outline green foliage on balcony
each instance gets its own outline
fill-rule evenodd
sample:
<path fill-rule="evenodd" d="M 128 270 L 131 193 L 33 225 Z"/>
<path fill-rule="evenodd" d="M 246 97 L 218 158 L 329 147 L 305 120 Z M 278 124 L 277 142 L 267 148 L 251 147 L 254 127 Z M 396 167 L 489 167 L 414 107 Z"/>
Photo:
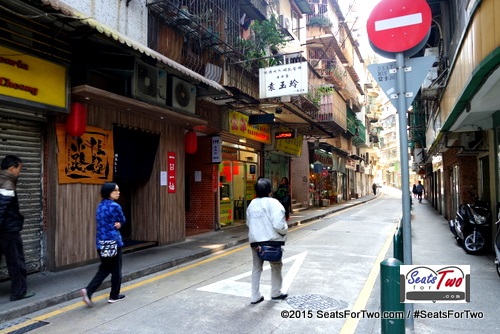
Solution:
<path fill-rule="evenodd" d="M 268 56 L 268 51 L 277 51 L 287 43 L 286 40 L 280 31 L 278 21 L 274 15 L 267 20 L 259 21 L 254 21 L 250 27 L 253 33 L 253 37 L 250 40 L 240 39 L 241 50 L 246 60 L 259 59 L 251 63 L 256 63 L 259 68 L 277 65 L 280 65 L 280 57 L 275 58 L 257 59 Z"/>
<path fill-rule="evenodd" d="M 321 86 L 319 87 L 314 87 L 307 95 L 308 99 L 314 103 L 317 107 L 320 107 L 323 97 L 329 95 L 333 94 L 334 90 L 334 88 L 330 86 Z"/>
<path fill-rule="evenodd" d="M 316 27 L 327 28 L 331 28 L 333 25 L 329 18 L 323 15 L 317 15 L 315 16 L 311 16 L 308 21 L 307 24 L 307 26 Z"/>

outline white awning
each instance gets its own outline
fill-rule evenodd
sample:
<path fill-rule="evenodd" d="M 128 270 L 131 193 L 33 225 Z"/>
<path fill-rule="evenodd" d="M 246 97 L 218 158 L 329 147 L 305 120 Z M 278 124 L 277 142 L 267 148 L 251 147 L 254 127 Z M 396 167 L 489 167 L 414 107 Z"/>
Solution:
<path fill-rule="evenodd" d="M 53 8 L 60 11 L 65 15 L 72 17 L 93 28 L 99 32 L 111 38 L 161 62 L 171 67 L 179 72 L 226 94 L 231 95 L 231 93 L 218 83 L 203 76 L 191 70 L 167 57 L 152 49 L 142 44 L 132 40 L 126 36 L 92 18 L 87 17 L 86 15 L 67 5 L 62 3 L 58 0 L 42 0 L 43 3 L 49 5 Z"/>

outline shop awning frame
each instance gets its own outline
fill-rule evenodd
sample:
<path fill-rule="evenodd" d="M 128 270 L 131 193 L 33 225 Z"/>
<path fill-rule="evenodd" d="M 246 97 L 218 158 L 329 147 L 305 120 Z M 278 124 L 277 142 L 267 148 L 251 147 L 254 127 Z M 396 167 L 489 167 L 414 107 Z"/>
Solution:
<path fill-rule="evenodd" d="M 194 114 L 189 114 L 176 111 L 157 106 L 144 102 L 112 93 L 93 87 L 86 85 L 72 87 L 72 100 L 84 103 L 89 103 L 106 107 L 134 112 L 149 118 L 155 119 L 161 122 L 167 122 L 177 124 L 185 127 L 186 129 L 194 126 L 207 125 L 209 122 Z"/>

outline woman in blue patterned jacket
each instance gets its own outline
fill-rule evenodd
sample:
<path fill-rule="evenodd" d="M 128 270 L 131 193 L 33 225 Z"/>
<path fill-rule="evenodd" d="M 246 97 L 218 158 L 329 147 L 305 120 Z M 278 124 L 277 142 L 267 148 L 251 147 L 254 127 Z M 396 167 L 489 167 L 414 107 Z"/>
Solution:
<path fill-rule="evenodd" d="M 101 189 L 101 195 L 102 199 L 97 208 L 96 213 L 96 222 L 97 226 L 96 237 L 96 246 L 101 262 L 98 271 L 87 287 L 80 291 L 83 300 L 88 307 L 92 307 L 94 305 L 91 299 L 92 295 L 102 283 L 107 276 L 111 273 L 111 289 L 108 303 L 114 303 L 122 300 L 126 297 L 120 293 L 122 274 L 122 252 L 123 242 L 119 229 L 122 227 L 126 220 L 121 207 L 116 201 L 120 197 L 119 186 L 115 183 L 104 183 Z M 110 240 L 116 242 L 117 249 L 116 254 L 105 254 L 101 248 L 103 248 L 103 242 L 109 243 Z"/>

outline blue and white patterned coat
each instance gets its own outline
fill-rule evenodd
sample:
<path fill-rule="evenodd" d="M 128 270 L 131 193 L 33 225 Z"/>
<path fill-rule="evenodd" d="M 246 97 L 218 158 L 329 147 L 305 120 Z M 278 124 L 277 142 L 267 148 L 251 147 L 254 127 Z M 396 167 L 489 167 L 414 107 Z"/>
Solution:
<path fill-rule="evenodd" d="M 126 220 L 126 219 L 123 213 L 121 206 L 117 203 L 110 199 L 103 199 L 99 204 L 96 213 L 96 221 L 97 225 L 96 238 L 96 248 L 100 249 L 99 241 L 109 240 L 113 240 L 117 241 L 118 247 L 123 247 L 123 242 L 122 237 L 118 229 L 113 225 L 117 222 L 121 223 L 122 227 Z"/>

